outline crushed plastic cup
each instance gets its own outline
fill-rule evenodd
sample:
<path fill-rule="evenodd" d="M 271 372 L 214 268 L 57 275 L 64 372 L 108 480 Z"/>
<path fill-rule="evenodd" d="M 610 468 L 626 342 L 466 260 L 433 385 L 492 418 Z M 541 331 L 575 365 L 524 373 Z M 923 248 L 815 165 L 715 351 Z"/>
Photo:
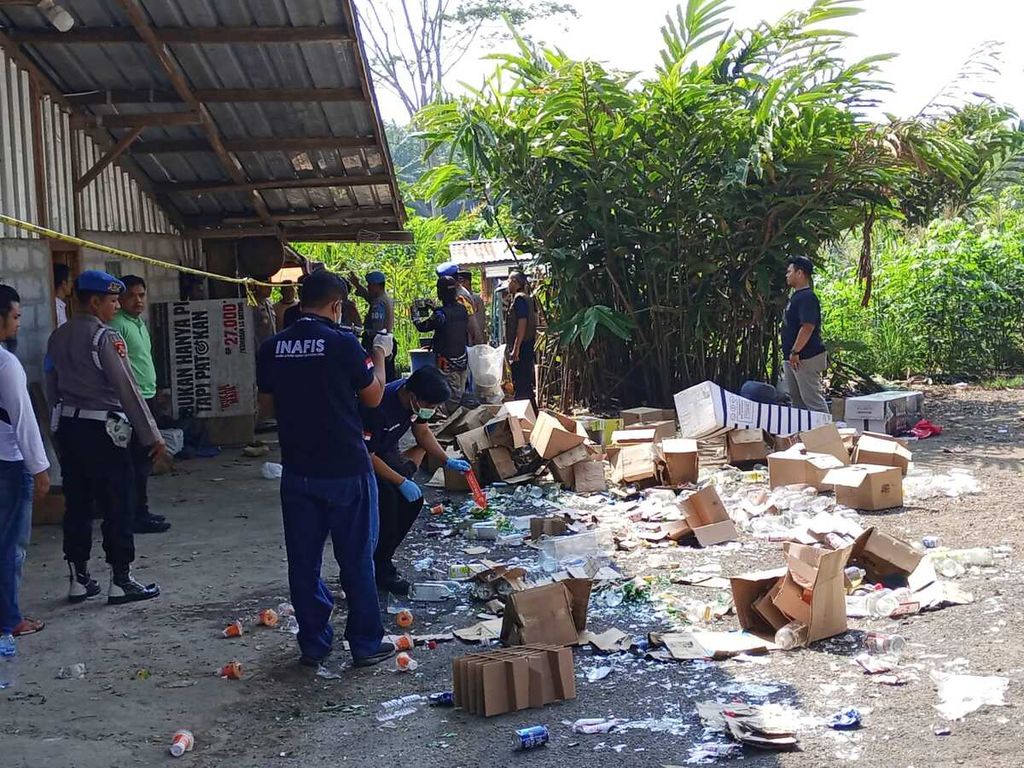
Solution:
<path fill-rule="evenodd" d="M 295 610 L 292 604 L 288 602 L 283 602 L 278 605 L 277 610 L 279 617 L 284 618 L 295 615 Z"/>
<path fill-rule="evenodd" d="M 283 622 L 279 623 L 279 630 L 295 635 L 297 635 L 299 631 L 298 623 L 296 618 L 293 614 L 285 617 Z"/>
<path fill-rule="evenodd" d="M 281 478 L 283 474 L 283 467 L 281 464 L 272 462 L 265 462 L 261 467 L 261 476 L 267 480 L 277 480 Z"/>
<path fill-rule="evenodd" d="M 408 634 L 402 634 L 404 635 L 396 636 L 394 644 L 397 651 L 406 651 L 411 650 L 414 646 L 414 642 L 412 636 Z"/>
<path fill-rule="evenodd" d="M 176 732 L 169 747 L 169 751 L 172 756 L 177 758 L 182 756 L 187 752 L 192 752 L 195 742 L 193 732 L 183 729 Z"/>
<path fill-rule="evenodd" d="M 238 680 L 242 680 L 243 669 L 241 663 L 237 661 L 232 661 L 221 668 L 217 675 L 223 679 Z"/>
<path fill-rule="evenodd" d="M 401 652 L 396 657 L 396 670 L 400 672 L 414 672 L 418 667 L 418 662 L 405 652 Z"/>
<path fill-rule="evenodd" d="M 222 630 L 222 636 L 225 638 L 232 638 L 241 636 L 244 631 L 242 623 L 240 620 L 236 620 Z"/>
<path fill-rule="evenodd" d="M 412 626 L 414 622 L 414 617 L 411 611 L 407 609 L 403 609 L 397 613 L 395 619 L 398 626 L 404 629 Z"/>
<path fill-rule="evenodd" d="M 277 612 L 272 609 L 264 609 L 259 612 L 258 620 L 261 625 L 271 628 L 278 626 L 279 620 L 279 616 Z"/>

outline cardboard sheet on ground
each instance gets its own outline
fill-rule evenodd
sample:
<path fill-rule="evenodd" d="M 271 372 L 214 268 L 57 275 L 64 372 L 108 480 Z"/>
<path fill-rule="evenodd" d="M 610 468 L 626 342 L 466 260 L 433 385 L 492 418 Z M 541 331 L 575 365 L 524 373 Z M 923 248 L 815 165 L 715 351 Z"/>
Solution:
<path fill-rule="evenodd" d="M 650 640 L 651 644 L 664 646 L 671 658 L 677 660 L 700 659 L 713 659 L 720 660 L 746 653 L 760 654 L 776 648 L 774 644 L 745 631 L 718 631 L 694 629 L 676 633 L 651 633 Z"/>
<path fill-rule="evenodd" d="M 699 717 L 706 728 L 727 733 L 739 742 L 765 749 L 787 750 L 796 747 L 798 742 L 795 736 L 797 725 L 793 718 L 781 712 L 777 705 L 749 705 L 741 702 L 727 703 L 706 701 L 698 702 L 696 706 Z"/>
<path fill-rule="evenodd" d="M 453 634 L 457 638 L 465 642 L 481 642 L 495 640 L 501 636 L 502 619 L 498 618 L 478 622 L 478 623 L 466 628 L 454 630 Z"/>
<path fill-rule="evenodd" d="M 632 644 L 632 636 L 616 628 L 612 628 L 598 634 L 585 630 L 579 634 L 577 645 L 590 645 L 597 650 L 610 653 L 628 650 Z"/>

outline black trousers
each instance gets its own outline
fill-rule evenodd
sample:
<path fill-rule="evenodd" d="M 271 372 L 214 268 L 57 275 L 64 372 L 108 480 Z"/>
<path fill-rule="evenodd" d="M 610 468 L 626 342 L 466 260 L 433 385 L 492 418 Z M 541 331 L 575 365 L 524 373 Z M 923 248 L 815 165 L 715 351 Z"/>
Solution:
<path fill-rule="evenodd" d="M 148 503 L 148 480 L 152 471 L 153 464 L 150 455 L 150 448 L 141 444 L 134 431 L 129 447 L 133 466 L 134 508 L 134 520 L 139 521 L 145 520 L 150 514 Z M 152 414 L 157 400 L 153 398 L 145 401 Z"/>
<path fill-rule="evenodd" d="M 389 482 L 376 478 L 378 489 L 379 529 L 378 541 L 374 557 L 376 579 L 379 584 L 384 584 L 394 579 L 397 575 L 397 570 L 393 562 L 393 558 L 398 548 L 411 529 L 423 506 L 422 498 L 412 502 L 406 501 L 396 486 Z M 410 461 L 405 461 L 404 465 L 392 466 L 395 470 L 409 478 L 416 472 L 416 466 Z"/>
<path fill-rule="evenodd" d="M 510 363 L 511 375 L 514 391 L 514 400 L 529 400 L 536 411 L 537 407 L 535 392 L 536 383 L 535 378 L 535 352 L 531 350 L 521 350 L 519 360 L 515 362 Z"/>
<path fill-rule="evenodd" d="M 129 449 L 116 447 L 106 432 L 104 421 L 61 418 L 56 437 L 63 478 L 63 489 L 66 505 L 63 523 L 63 549 L 65 557 L 69 562 L 80 563 L 90 560 L 92 540 L 92 518 L 94 510 L 103 512 L 102 534 L 106 561 L 114 567 L 127 567 L 135 558 L 133 531 L 134 485 L 132 460 Z"/>

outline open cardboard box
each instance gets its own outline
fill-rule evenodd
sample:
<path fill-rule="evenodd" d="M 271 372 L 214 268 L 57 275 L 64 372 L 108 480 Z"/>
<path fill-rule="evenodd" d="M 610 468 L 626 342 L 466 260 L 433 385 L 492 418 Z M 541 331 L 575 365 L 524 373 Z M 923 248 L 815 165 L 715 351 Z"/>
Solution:
<path fill-rule="evenodd" d="M 622 446 L 615 455 L 612 465 L 612 480 L 617 483 L 626 484 L 641 482 L 655 479 L 657 475 L 654 454 L 654 443 L 641 443 L 641 444 Z"/>
<path fill-rule="evenodd" d="M 787 561 L 787 574 L 772 602 L 783 615 L 808 626 L 807 643 L 843 633 L 847 627 L 846 598 L 844 571 L 853 547 L 830 551 L 814 546 L 788 543 L 783 546 Z"/>
<path fill-rule="evenodd" d="M 577 493 L 581 494 L 601 492 L 607 490 L 607 479 L 605 473 L 604 462 L 596 459 L 588 459 L 572 466 L 573 475 L 571 488 Z"/>
<path fill-rule="evenodd" d="M 699 455 L 697 441 L 683 438 L 665 439 L 657 449 L 658 460 L 662 470 L 662 482 L 667 485 L 676 486 L 696 483 L 699 475 Z"/>
<path fill-rule="evenodd" d="M 591 583 L 588 579 L 569 579 L 516 592 L 509 596 L 503 618 L 501 641 L 507 645 L 543 644 L 559 646 L 573 645 L 577 643 L 579 634 L 586 629 Z"/>
<path fill-rule="evenodd" d="M 620 416 L 625 427 L 637 424 L 645 424 L 668 420 L 675 421 L 676 415 L 674 409 L 666 409 L 646 407 L 638 407 L 621 410 Z"/>
<path fill-rule="evenodd" d="M 927 583 L 911 584 L 912 577 L 918 570 L 925 557 L 907 543 L 882 532 L 873 527 L 865 530 L 853 545 L 848 564 L 859 566 L 865 570 L 867 581 L 874 583 L 883 583 L 894 588 L 902 586 L 910 586 L 914 590 L 927 586 Z"/>
<path fill-rule="evenodd" d="M 900 469 L 903 476 L 907 474 L 912 458 L 912 453 L 897 441 L 887 436 L 882 437 L 866 434 L 858 440 L 854 455 L 854 463 L 881 466 L 896 467 Z"/>
<path fill-rule="evenodd" d="M 537 419 L 537 415 L 533 408 L 532 403 L 528 400 L 513 401 L 505 402 L 495 414 L 496 418 L 506 415 L 510 415 L 523 420 L 528 421 L 531 425 L 535 423 Z"/>
<path fill-rule="evenodd" d="M 805 453 L 794 447 L 785 451 L 770 454 L 767 459 L 769 471 L 769 483 L 771 488 L 799 484 L 811 485 L 819 491 L 831 489 L 831 484 L 824 479 L 831 470 L 843 468 L 843 462 L 829 454 Z"/>
<path fill-rule="evenodd" d="M 844 465 L 850 465 L 850 454 L 837 427 L 833 423 L 828 423 L 807 431 L 800 432 L 800 438 L 807 453 L 828 454 L 835 457 Z"/>
<path fill-rule="evenodd" d="M 548 460 L 568 451 L 585 442 L 589 439 L 582 425 L 567 417 L 550 411 L 542 411 L 538 416 L 531 432 L 529 440 L 542 458 Z"/>
<path fill-rule="evenodd" d="M 489 442 L 491 446 L 501 445 L 510 449 L 521 448 L 528 444 L 523 427 L 518 417 L 510 415 L 488 421 L 483 428 Z"/>
<path fill-rule="evenodd" d="M 757 428 L 755 429 L 739 429 L 729 432 L 727 436 L 727 454 L 729 462 L 733 464 L 747 462 L 762 462 L 766 459 L 770 452 L 765 440 L 763 429 Z"/>
<path fill-rule="evenodd" d="M 728 514 L 714 486 L 709 485 L 679 502 L 680 507 L 686 516 L 686 521 L 701 546 L 709 546 L 737 539 L 737 531 L 734 523 Z"/>
<path fill-rule="evenodd" d="M 824 476 L 823 481 L 826 485 L 834 486 L 837 503 L 856 509 L 871 511 L 883 510 L 902 506 L 903 502 L 902 471 L 897 467 L 887 467 L 855 464 L 850 466 L 831 470 Z"/>
<path fill-rule="evenodd" d="M 774 642 L 776 631 L 789 622 L 774 607 L 770 597 L 772 590 L 782 583 L 788 571 L 785 567 L 757 572 L 750 572 L 731 578 L 730 583 L 735 611 L 741 628 L 769 641 Z M 766 598 L 772 607 L 769 616 L 779 617 L 772 620 L 755 607 Z"/>
<path fill-rule="evenodd" d="M 711 437 L 723 434 L 731 429 L 748 428 L 760 428 L 772 435 L 787 435 L 816 427 L 833 419 L 830 414 L 814 412 L 788 406 L 757 403 L 726 390 L 713 382 L 707 381 L 675 394 L 674 400 L 681 436 L 696 439 Z"/>

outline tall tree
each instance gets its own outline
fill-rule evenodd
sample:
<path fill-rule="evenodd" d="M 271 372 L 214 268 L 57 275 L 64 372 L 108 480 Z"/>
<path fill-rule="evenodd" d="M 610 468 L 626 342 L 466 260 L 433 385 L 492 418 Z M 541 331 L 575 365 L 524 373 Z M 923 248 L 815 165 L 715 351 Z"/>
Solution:
<path fill-rule="evenodd" d="M 507 39 L 509 24 L 521 28 L 529 22 L 547 18 L 577 16 L 572 4 L 555 0 L 359 0 L 359 16 L 362 35 L 376 82 L 391 91 L 400 99 L 410 118 L 423 107 L 433 102 L 443 91 L 446 78 L 479 39 Z"/>

